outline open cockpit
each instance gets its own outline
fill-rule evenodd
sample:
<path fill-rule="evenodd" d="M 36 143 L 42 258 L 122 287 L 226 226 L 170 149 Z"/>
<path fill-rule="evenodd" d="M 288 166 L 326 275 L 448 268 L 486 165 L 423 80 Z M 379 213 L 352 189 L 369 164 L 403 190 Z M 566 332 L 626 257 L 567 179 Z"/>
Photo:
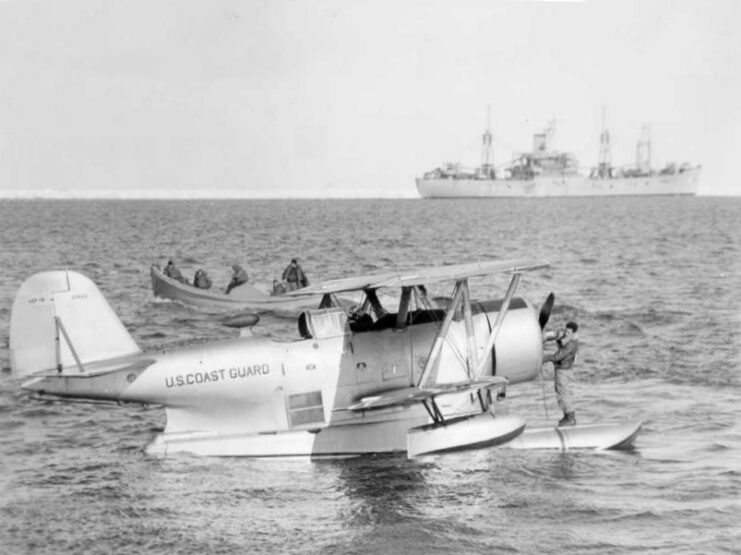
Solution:
<path fill-rule="evenodd" d="M 358 333 L 396 329 L 400 330 L 410 326 L 434 323 L 442 324 L 450 299 L 445 297 L 429 300 L 424 286 L 403 287 L 396 312 L 389 311 L 381 304 L 376 289 L 366 289 L 360 304 L 347 308 L 338 303 L 322 302 L 323 308 L 302 312 L 298 319 L 298 331 L 302 339 L 321 339 L 353 333 Z M 471 314 L 498 312 L 502 305 L 502 300 L 471 301 Z M 510 309 L 526 308 L 527 304 L 522 298 L 512 298 Z M 464 319 L 463 308 L 458 306 L 453 317 L 453 321 L 460 321 Z"/>

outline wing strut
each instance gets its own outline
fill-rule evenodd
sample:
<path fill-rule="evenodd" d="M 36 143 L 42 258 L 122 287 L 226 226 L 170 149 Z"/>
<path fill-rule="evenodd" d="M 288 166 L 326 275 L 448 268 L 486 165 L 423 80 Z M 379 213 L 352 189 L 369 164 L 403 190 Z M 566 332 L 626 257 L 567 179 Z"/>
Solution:
<path fill-rule="evenodd" d="M 464 280 L 461 285 L 463 289 L 463 295 L 462 299 L 467 341 L 466 371 L 469 378 L 474 378 L 474 366 L 477 360 L 476 353 L 476 345 L 470 301 L 470 294 L 467 280 Z"/>
<path fill-rule="evenodd" d="M 493 348 L 497 337 L 502 325 L 505 316 L 508 310 L 515 291 L 519 282 L 521 275 L 518 271 L 513 275 L 501 307 L 491 331 L 486 346 L 479 359 L 474 377 L 475 380 L 480 377 L 489 354 Z"/>
<path fill-rule="evenodd" d="M 428 399 L 421 401 L 424 407 L 433 421 L 437 424 L 444 424 L 445 420 L 435 400 L 434 395 Z"/>
<path fill-rule="evenodd" d="M 428 381 L 434 384 L 434 376 L 431 375 L 440 355 L 444 340 L 458 306 L 464 294 L 464 289 L 467 290 L 467 279 L 456 280 L 455 290 L 441 327 L 435 339 L 426 362 L 424 370 L 417 384 L 417 388 L 425 388 Z"/>
<path fill-rule="evenodd" d="M 409 306 L 413 288 L 408 286 L 403 286 L 402 288 L 400 302 L 396 322 L 396 329 L 405 329 L 407 326 L 407 318 L 409 311 Z"/>
<path fill-rule="evenodd" d="M 60 332 L 64 338 L 76 362 L 81 373 L 85 371 L 80 359 L 59 316 L 54 316 L 55 326 L 56 357 L 57 363 L 57 372 L 61 373 L 63 367 L 61 357 L 61 343 Z"/>

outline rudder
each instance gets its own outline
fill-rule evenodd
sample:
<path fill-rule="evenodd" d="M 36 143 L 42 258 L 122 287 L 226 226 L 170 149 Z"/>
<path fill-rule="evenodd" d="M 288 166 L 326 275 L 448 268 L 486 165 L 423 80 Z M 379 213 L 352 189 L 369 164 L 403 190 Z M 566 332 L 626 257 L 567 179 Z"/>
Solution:
<path fill-rule="evenodd" d="M 15 297 L 12 309 L 10 327 L 10 359 L 12 371 L 19 377 L 44 370 L 74 368 L 76 373 L 80 371 L 76 357 L 84 368 L 85 363 L 140 353 L 141 351 L 94 283 L 84 275 L 71 271 L 51 271 L 34 274 L 23 283 Z"/>

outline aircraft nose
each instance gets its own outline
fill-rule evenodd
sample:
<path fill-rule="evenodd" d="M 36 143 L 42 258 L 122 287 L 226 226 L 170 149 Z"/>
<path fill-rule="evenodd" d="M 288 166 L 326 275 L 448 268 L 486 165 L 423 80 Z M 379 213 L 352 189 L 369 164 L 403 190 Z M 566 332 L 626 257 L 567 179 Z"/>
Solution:
<path fill-rule="evenodd" d="M 507 378 L 513 384 L 534 380 L 538 377 L 542 363 L 543 350 L 542 331 L 532 310 L 518 310 L 509 312 L 495 345 L 496 374 Z"/>

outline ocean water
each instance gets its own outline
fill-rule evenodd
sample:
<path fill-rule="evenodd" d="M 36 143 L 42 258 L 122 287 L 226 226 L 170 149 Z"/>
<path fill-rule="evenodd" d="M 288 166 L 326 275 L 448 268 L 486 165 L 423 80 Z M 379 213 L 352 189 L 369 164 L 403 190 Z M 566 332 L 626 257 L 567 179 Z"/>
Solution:
<path fill-rule="evenodd" d="M 738 553 L 741 539 L 741 198 L 696 198 L 243 201 L 0 201 L 0 553 L 629 553 Z M 218 324 L 219 315 L 152 298 L 148 266 L 174 258 L 187 275 L 205 267 L 217 284 L 226 284 L 232 262 L 244 264 L 254 282 L 268 283 L 297 255 L 312 281 L 364 272 L 491 258 L 532 257 L 549 260 L 551 267 L 522 276 L 519 293 L 539 305 L 551 290 L 557 295 L 551 323 L 580 322 L 581 349 L 576 365 L 579 422 L 639 418 L 645 423 L 633 450 L 624 452 L 561 452 L 491 449 L 408 461 L 395 455 L 320 462 L 180 457 L 151 459 L 141 449 L 165 423 L 164 411 L 150 407 L 58 402 L 28 398 L 9 369 L 8 330 L 13 298 L 22 281 L 37 271 L 69 267 L 93 278 L 139 344 L 146 349 L 228 337 L 234 332 Z M 533 426 L 558 419 L 551 380 L 511 387 L 507 410 L 526 415 Z M 501 296 L 507 284 L 506 275 L 471 283 L 475 297 Z M 295 321 L 264 315 L 256 333 L 294 333 Z"/>

